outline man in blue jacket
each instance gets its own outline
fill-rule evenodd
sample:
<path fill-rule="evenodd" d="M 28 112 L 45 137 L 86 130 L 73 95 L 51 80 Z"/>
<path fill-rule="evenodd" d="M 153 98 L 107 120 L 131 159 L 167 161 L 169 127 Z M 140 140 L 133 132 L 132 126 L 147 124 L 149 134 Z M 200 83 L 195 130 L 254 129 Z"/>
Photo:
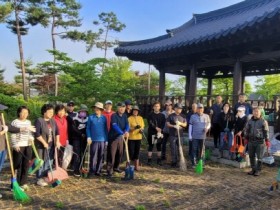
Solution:
<path fill-rule="evenodd" d="M 112 115 L 111 118 L 111 124 L 109 134 L 109 141 L 107 151 L 108 151 L 107 164 L 107 170 L 108 176 L 112 176 L 113 171 L 120 173 L 122 172 L 119 168 L 119 167 L 123 153 L 123 139 L 129 137 L 129 125 L 127 116 L 125 113 L 125 104 L 121 102 L 120 101 L 117 105 L 117 112 Z"/>
<path fill-rule="evenodd" d="M 94 108 L 95 114 L 90 115 L 88 119 L 87 126 L 87 140 L 89 145 L 91 145 L 90 156 L 90 171 L 96 173 L 94 174 L 100 177 L 103 164 L 102 163 L 105 146 L 107 144 L 108 140 L 107 120 L 105 116 L 102 115 L 102 111 L 104 110 L 103 105 L 102 103 L 98 102 L 94 105 Z"/>

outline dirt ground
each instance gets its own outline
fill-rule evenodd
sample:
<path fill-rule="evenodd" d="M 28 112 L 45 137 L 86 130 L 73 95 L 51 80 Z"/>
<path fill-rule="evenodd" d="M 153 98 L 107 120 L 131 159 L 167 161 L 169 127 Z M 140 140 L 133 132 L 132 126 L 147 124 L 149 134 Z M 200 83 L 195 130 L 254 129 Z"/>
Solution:
<path fill-rule="evenodd" d="M 260 177 L 248 176 L 247 173 L 250 169 L 239 169 L 211 162 L 207 162 L 203 175 L 198 175 L 194 173 L 194 169 L 189 168 L 187 172 L 180 172 L 179 169 L 171 169 L 169 163 L 170 156 L 163 166 L 146 166 L 146 152 L 142 150 L 141 157 L 143 165 L 140 172 L 136 172 L 134 180 L 127 181 L 123 180 L 124 174 L 116 174 L 111 178 L 107 178 L 105 175 L 101 177 L 93 177 L 89 179 L 71 177 L 67 180 L 63 181 L 61 185 L 55 188 L 47 187 L 40 187 L 35 184 L 35 177 L 30 177 L 30 191 L 27 192 L 32 199 L 32 203 L 22 205 L 12 200 L 12 194 L 9 188 L 9 172 L 5 171 L 1 175 L 0 192 L 4 195 L 0 202 L 0 209 L 107 209 L 177 209 L 260 209 L 264 210 L 271 209 L 280 209 L 280 190 L 270 192 L 269 188 L 277 173 L 277 167 L 271 167 L 265 166 Z M 156 158 L 154 155 L 154 163 Z"/>

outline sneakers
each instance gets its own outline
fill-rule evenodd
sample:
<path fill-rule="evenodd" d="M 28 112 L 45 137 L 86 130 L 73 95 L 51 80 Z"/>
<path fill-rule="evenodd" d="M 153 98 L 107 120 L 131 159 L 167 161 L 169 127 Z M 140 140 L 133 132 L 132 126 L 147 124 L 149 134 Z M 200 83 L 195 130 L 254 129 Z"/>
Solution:
<path fill-rule="evenodd" d="M 114 168 L 113 171 L 119 173 L 123 173 L 121 172 L 123 171 L 118 168 Z"/>
<path fill-rule="evenodd" d="M 25 191 L 29 191 L 30 188 L 29 187 L 27 184 L 25 184 L 20 187 Z"/>
<path fill-rule="evenodd" d="M 48 184 L 44 179 L 40 178 L 39 180 L 38 178 L 37 185 L 44 187 L 44 186 L 48 186 Z"/>
<path fill-rule="evenodd" d="M 253 170 L 252 170 L 246 174 L 250 175 L 255 175 L 255 171 Z"/>
<path fill-rule="evenodd" d="M 74 171 L 73 175 L 76 177 L 80 177 L 80 175 L 81 177 L 80 172 L 76 171 Z"/>
<path fill-rule="evenodd" d="M 260 171 L 256 171 L 254 174 L 254 176 L 260 176 Z"/>

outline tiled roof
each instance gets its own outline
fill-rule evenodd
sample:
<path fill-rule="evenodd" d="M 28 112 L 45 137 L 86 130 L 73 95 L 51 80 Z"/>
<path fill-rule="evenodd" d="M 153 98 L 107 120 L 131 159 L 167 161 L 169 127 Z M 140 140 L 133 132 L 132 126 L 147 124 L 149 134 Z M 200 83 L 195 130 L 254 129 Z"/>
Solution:
<path fill-rule="evenodd" d="M 115 48 L 116 55 L 125 56 L 135 54 L 140 55 L 164 52 L 182 47 L 190 46 L 202 42 L 227 36 L 231 34 L 234 34 L 243 29 L 249 27 L 280 14 L 280 0 L 246 0 L 234 5 L 210 12 L 202 14 L 194 14 L 192 19 L 181 26 L 177 28 L 169 30 L 169 34 L 150 39 L 138 41 L 126 42 L 120 42 L 119 47 Z"/>

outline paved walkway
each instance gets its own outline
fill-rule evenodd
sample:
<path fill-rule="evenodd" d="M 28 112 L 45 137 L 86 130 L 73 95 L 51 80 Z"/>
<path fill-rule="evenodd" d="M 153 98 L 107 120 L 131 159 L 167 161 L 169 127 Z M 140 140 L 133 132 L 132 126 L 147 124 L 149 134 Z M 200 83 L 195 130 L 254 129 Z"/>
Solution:
<path fill-rule="evenodd" d="M 8 171 L 1 175 L 1 181 L 0 190 L 3 194 L 3 198 L 0 202 L 0 209 L 107 209 L 155 209 L 159 210 L 164 209 L 260 209 L 280 209 L 280 191 L 269 192 L 269 188 L 276 175 L 277 167 L 265 167 L 260 177 L 247 176 L 246 172 L 250 169 L 239 169 L 217 164 L 212 162 L 208 162 L 203 175 L 196 175 L 192 168 L 185 172 L 181 172 L 176 169 L 171 169 L 166 163 L 163 167 L 153 166 L 151 167 L 143 166 L 141 172 L 137 172 L 135 180 L 129 181 L 122 180 L 123 174 L 120 175 L 116 174 L 113 178 L 109 179 L 105 177 L 94 177 L 90 179 L 76 178 L 72 177 L 62 183 L 62 185 L 55 188 L 35 186 L 34 177 L 30 177 L 30 190 L 28 193 L 32 200 L 30 204 L 26 205 L 22 205 L 12 200 L 12 193 L 8 190 L 9 184 L 9 176 Z"/>

